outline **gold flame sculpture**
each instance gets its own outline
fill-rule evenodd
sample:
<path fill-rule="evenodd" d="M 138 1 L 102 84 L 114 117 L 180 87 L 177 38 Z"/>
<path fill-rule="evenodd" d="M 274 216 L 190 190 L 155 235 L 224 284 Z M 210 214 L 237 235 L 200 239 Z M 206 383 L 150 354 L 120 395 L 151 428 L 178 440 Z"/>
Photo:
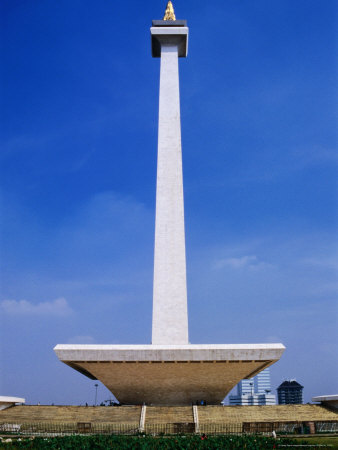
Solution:
<path fill-rule="evenodd" d="M 163 18 L 164 21 L 176 21 L 176 19 L 172 2 L 170 1 L 168 1 L 164 17 Z"/>

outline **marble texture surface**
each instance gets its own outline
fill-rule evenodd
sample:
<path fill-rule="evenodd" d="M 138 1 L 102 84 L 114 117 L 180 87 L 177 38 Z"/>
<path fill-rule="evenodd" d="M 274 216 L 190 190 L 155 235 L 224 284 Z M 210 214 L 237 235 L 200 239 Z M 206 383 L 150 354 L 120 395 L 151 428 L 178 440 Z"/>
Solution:
<path fill-rule="evenodd" d="M 158 146 L 156 204 L 155 239 L 154 265 L 152 344 L 188 344 L 188 326 L 185 243 L 184 214 L 183 185 L 181 143 L 180 106 L 178 62 L 178 47 L 174 44 L 161 45 L 161 60 L 159 106 Z"/>

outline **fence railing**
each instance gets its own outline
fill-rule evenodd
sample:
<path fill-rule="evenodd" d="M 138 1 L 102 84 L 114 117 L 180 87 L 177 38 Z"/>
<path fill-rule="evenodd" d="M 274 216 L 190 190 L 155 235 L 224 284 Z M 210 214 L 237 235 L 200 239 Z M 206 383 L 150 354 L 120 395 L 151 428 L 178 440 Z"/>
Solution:
<path fill-rule="evenodd" d="M 54 436 L 58 435 L 87 434 L 100 434 L 110 435 L 114 434 L 129 435 L 134 435 L 140 433 L 139 423 L 107 423 L 85 422 L 32 422 L 0 423 L 0 433 L 5 433 L 25 435 L 47 435 Z M 338 422 L 330 421 L 332 422 L 257 422 L 235 423 L 199 423 L 199 433 L 204 433 L 208 435 L 263 434 L 271 434 L 273 430 L 278 434 L 297 434 L 320 433 L 338 433 Z M 195 433 L 195 423 L 146 423 L 143 432 L 150 435 L 166 435 L 189 434 Z"/>
<path fill-rule="evenodd" d="M 216 435 L 237 434 L 242 434 L 243 432 L 243 424 L 241 423 L 200 423 L 199 425 L 200 433 L 210 435 Z"/>
<path fill-rule="evenodd" d="M 69 422 L 65 423 L 57 422 L 34 422 L 30 423 L 25 422 L 21 423 L 0 423 L 0 432 L 31 435 L 60 435 L 83 434 L 114 434 L 133 435 L 139 433 L 139 423 L 129 423 L 125 424 L 121 423 L 104 423 L 82 422 Z"/>
<path fill-rule="evenodd" d="M 317 433 L 338 433 L 338 422 L 316 422 L 315 424 Z"/>

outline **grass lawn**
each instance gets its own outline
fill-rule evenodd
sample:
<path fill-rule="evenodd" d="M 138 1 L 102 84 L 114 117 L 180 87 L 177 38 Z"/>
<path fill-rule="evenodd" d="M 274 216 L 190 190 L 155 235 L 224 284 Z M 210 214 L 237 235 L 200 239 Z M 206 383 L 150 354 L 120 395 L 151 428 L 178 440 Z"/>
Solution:
<path fill-rule="evenodd" d="M 328 445 L 332 446 L 333 449 L 338 449 L 338 436 L 334 436 L 330 437 L 331 436 L 324 436 L 316 435 L 312 437 L 300 438 L 293 438 L 297 441 L 300 442 L 305 440 L 311 445 Z"/>

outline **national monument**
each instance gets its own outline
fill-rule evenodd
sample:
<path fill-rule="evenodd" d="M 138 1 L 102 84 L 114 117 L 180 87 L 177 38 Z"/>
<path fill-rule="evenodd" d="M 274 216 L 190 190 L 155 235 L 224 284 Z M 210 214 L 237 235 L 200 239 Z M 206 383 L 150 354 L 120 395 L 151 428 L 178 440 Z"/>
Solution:
<path fill-rule="evenodd" d="M 189 31 L 185 20 L 176 20 L 172 4 L 169 0 L 163 20 L 153 20 L 151 30 L 152 56 L 161 59 L 160 77 L 158 143 L 154 267 L 153 298 L 152 342 L 148 345 L 57 345 L 54 350 L 61 361 L 93 380 L 100 380 L 123 404 L 189 405 L 203 399 L 209 404 L 219 404 L 231 389 L 243 378 L 249 378 L 279 360 L 285 348 L 282 344 L 225 344 L 205 345 L 189 343 L 188 330 L 183 187 L 181 145 L 181 137 L 178 58 L 187 57 Z"/>

